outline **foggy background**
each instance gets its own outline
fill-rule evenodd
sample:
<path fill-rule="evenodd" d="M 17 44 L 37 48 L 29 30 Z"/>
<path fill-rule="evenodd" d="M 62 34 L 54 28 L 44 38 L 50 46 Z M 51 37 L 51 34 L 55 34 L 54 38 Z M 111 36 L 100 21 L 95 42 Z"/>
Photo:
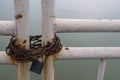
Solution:
<path fill-rule="evenodd" d="M 83 19 L 120 19 L 120 0 L 56 0 L 56 17 L 58 18 Z M 66 60 L 55 61 L 55 80 L 96 80 L 97 78 L 97 73 L 99 64 L 99 60 L 94 59 L 90 59 L 86 60 L 82 59 L 82 60 Z M 64 46 L 81 47 L 120 47 L 120 33 L 102 33 L 98 32 L 100 33 L 64 33 L 58 34 Z M 37 34 L 41 34 L 41 0 L 30 0 L 30 34 L 33 35 Z M 0 19 L 1 21 L 8 20 L 14 20 L 14 5 L 13 1 L 15 0 L 0 0 Z M 107 67 L 105 74 L 105 79 L 103 80 L 120 80 L 120 75 L 119 77 L 120 72 L 119 67 L 120 69 L 120 59 L 116 60 L 111 59 L 113 60 L 108 60 Z M 0 80 L 6 80 L 10 79 L 11 80 L 17 80 L 17 70 L 16 66 L 10 65 L 0 65 Z M 3 52 L 8 44 L 10 37 L 8 36 L 0 36 L 0 50 L 3 50 Z M 31 80 L 41 80 L 41 76 L 31 72 Z"/>

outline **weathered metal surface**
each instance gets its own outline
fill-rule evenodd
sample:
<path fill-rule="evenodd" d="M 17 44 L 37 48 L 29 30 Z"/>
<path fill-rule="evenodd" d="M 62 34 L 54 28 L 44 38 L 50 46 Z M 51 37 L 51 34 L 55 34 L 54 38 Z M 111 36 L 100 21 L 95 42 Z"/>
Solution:
<path fill-rule="evenodd" d="M 43 41 L 42 45 L 44 45 L 48 42 L 51 42 L 55 35 L 54 34 L 54 26 L 53 28 L 55 21 L 55 0 L 41 0 L 42 16 L 41 15 L 42 19 L 42 41 Z M 46 57 L 43 59 L 44 63 L 43 75 L 42 80 L 54 80 L 54 67 L 53 62 L 54 64 L 53 60 L 53 56 L 48 56 L 50 57 Z"/>
<path fill-rule="evenodd" d="M 56 19 L 55 21 L 55 16 L 53 16 L 55 24 L 54 22 L 54 32 L 60 33 L 75 32 L 120 32 L 120 20 L 110 20 L 108 19 L 104 20 L 106 19 L 101 20 L 93 19 Z M 0 35 L 4 35 L 7 36 L 5 35 L 9 36 L 14 35 L 16 34 L 15 29 L 15 25 L 14 21 L 0 21 Z M 18 15 L 17 14 L 16 19 L 24 17 L 22 15 Z"/>
<path fill-rule="evenodd" d="M 16 34 L 15 31 L 15 25 L 14 21 L 0 21 L 0 35 L 7 36 L 15 35 Z"/>
<path fill-rule="evenodd" d="M 23 17 L 23 15 L 21 14 L 17 14 L 16 16 L 15 14 L 15 19 L 19 19 Z"/>
<path fill-rule="evenodd" d="M 56 19 L 56 22 L 54 26 L 55 26 L 55 32 L 60 33 L 75 32 L 120 32 L 120 20 L 114 20 L 104 19 L 100 20 L 96 19 Z"/>
<path fill-rule="evenodd" d="M 97 80 L 104 80 L 104 76 L 106 67 L 107 61 L 106 59 L 100 59 L 99 68 L 98 69 L 98 73 Z"/>
<path fill-rule="evenodd" d="M 57 54 L 52 57 L 56 60 L 69 60 L 84 59 L 120 59 L 120 47 L 63 47 L 61 51 Z M 7 60 L 8 55 L 6 55 L 5 51 L 0 51 L 0 54 L 1 58 L 0 59 L 0 63 L 7 64 L 11 64 L 11 60 L 10 63 L 8 59 Z M 2 57 L 3 55 L 3 59 Z"/>
<path fill-rule="evenodd" d="M 68 47 L 70 48 L 63 47 L 61 51 L 57 54 L 54 56 L 57 60 L 65 60 L 80 59 L 120 59 L 120 47 Z"/>
<path fill-rule="evenodd" d="M 48 57 L 57 53 L 62 49 L 62 45 L 60 40 L 59 37 L 58 38 L 56 34 L 54 38 L 54 40 L 53 38 L 51 42 L 46 42 L 48 43 L 42 46 L 42 44 L 41 35 L 36 35 L 34 36 L 30 36 L 30 42 L 29 40 L 30 44 L 30 49 L 26 49 L 25 46 L 26 45 L 17 44 L 17 41 L 15 37 L 13 36 L 10 40 L 10 42 L 6 48 L 6 53 L 10 56 L 15 60 L 18 62 L 27 62 L 34 61 L 38 59 L 43 57 L 44 54 L 47 58 Z M 26 44 L 26 40 L 25 41 L 24 39 L 23 44 Z"/>
<path fill-rule="evenodd" d="M 0 51 L 0 64 L 9 65 L 15 65 L 15 60 L 11 57 L 7 55 L 5 51 Z"/>
<path fill-rule="evenodd" d="M 22 45 L 20 46 L 27 48 L 25 49 L 29 49 L 29 0 L 14 0 L 14 5 L 15 17 L 16 31 L 16 35 L 15 36 L 17 40 L 16 41 L 17 45 Z M 18 80 L 30 80 L 29 64 L 30 63 L 18 63 L 17 70 L 18 68 L 18 74 L 17 72 L 18 77 L 17 75 Z"/>

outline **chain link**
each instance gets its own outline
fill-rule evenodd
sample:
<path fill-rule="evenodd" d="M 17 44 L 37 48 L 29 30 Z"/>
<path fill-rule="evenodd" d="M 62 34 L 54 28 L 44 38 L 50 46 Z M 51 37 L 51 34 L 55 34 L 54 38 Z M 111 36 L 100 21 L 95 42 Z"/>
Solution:
<path fill-rule="evenodd" d="M 54 54 L 59 52 L 61 50 L 62 46 L 62 45 L 59 38 L 55 35 L 55 36 L 54 40 L 53 38 L 51 42 L 47 42 L 47 44 L 43 46 L 42 45 L 41 35 L 38 35 L 34 36 L 30 36 L 30 40 L 29 38 L 30 42 L 30 47 L 29 51 L 28 49 L 24 49 L 26 48 L 19 45 L 17 45 L 17 41 L 14 36 L 10 39 L 10 43 L 9 44 L 6 48 L 6 52 L 9 56 L 13 57 L 16 61 L 21 62 L 27 62 L 37 60 L 37 59 L 42 57 L 44 55 L 47 57 Z"/>

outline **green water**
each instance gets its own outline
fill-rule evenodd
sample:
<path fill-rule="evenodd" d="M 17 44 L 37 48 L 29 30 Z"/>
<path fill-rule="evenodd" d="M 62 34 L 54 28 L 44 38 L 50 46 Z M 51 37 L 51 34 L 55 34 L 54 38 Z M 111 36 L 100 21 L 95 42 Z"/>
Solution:
<path fill-rule="evenodd" d="M 100 19 L 104 18 L 108 19 L 120 19 L 120 9 L 119 11 L 120 4 L 119 6 L 120 1 L 118 0 L 56 0 L 56 16 L 61 18 L 91 18 L 89 19 L 95 18 Z M 83 60 L 65 60 L 55 61 L 55 80 L 96 80 L 97 78 L 97 73 L 99 64 L 99 60 L 94 59 L 90 59 L 86 60 L 82 59 Z M 60 33 L 62 34 L 57 34 L 60 38 L 64 46 L 75 47 L 120 47 L 120 33 L 73 33 Z M 35 34 L 40 34 L 41 32 L 40 25 L 41 27 L 41 19 L 40 21 L 41 16 L 40 15 L 41 13 L 39 7 L 40 9 L 40 0 L 30 0 L 30 34 L 34 35 Z M 105 79 L 103 80 L 120 80 L 120 75 L 119 77 L 120 72 L 119 67 L 120 69 L 120 60 L 118 59 L 111 59 L 113 60 L 108 60 L 107 64 L 107 68 L 105 74 Z M 0 20 L 13 20 L 14 16 L 13 4 L 13 0 L 0 0 Z M 8 80 L 8 79 L 12 80 L 16 80 L 17 78 L 17 70 L 16 66 L 12 65 L 0 65 L 0 80 Z M 11 37 L 5 36 L 0 36 L 0 50 L 5 50 L 6 47 L 10 38 Z M 31 80 L 41 80 L 41 75 L 36 75 L 38 74 L 31 73 Z M 117 5 L 112 5 L 115 4 Z"/>
<path fill-rule="evenodd" d="M 55 80 L 73 80 L 96 80 L 97 76 L 97 72 L 99 63 L 99 60 L 94 59 L 90 59 L 86 60 L 82 59 L 83 60 L 65 60 L 55 61 Z M 119 39 L 120 41 L 119 33 L 105 33 L 107 34 L 99 33 L 95 34 L 95 33 L 78 33 L 73 34 L 69 33 L 70 34 L 58 34 L 61 40 L 62 40 L 62 44 L 65 46 L 85 47 L 93 47 L 100 46 L 98 47 L 105 46 L 120 46 L 119 43 L 120 45 Z M 119 74 L 120 72 L 119 68 L 120 66 L 120 60 L 116 60 L 116 59 L 114 60 L 108 60 L 107 68 L 105 74 L 105 80 L 119 80 L 120 78 Z M 0 79 L 8 80 L 6 79 L 16 80 L 17 77 L 16 72 L 17 74 L 16 70 L 17 70 L 15 66 L 7 65 L 0 65 Z M 7 45 L 9 37 L 2 37 L 1 42 L 0 50 L 4 50 L 3 47 L 5 48 L 6 44 Z M 31 80 L 36 80 L 41 79 L 41 75 L 36 75 L 38 74 L 31 73 Z"/>

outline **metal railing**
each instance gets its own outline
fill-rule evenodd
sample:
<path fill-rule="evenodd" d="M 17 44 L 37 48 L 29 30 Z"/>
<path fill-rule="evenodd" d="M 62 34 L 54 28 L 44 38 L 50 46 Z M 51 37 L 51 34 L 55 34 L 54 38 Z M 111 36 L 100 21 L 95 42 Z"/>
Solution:
<path fill-rule="evenodd" d="M 55 0 L 41 0 L 42 7 L 41 5 L 42 11 L 41 9 L 42 15 L 41 14 L 42 20 L 42 40 L 45 45 L 47 41 L 51 41 L 54 37 L 54 33 L 74 32 L 120 32 L 120 20 L 104 20 L 106 19 L 101 20 L 77 19 L 57 19 L 55 16 Z M 61 51 L 56 55 L 51 56 L 47 58 L 45 58 L 45 65 L 43 71 L 43 77 L 42 75 L 43 80 L 54 80 L 54 67 L 53 65 L 54 59 L 59 60 L 59 59 L 63 60 L 64 59 L 66 60 L 71 59 L 99 59 L 100 61 L 99 65 L 98 74 L 97 80 L 102 80 L 104 79 L 104 75 L 107 62 L 106 59 L 120 59 L 120 47 L 67 47 L 63 47 Z M 19 43 L 22 45 L 26 45 L 27 50 L 29 48 L 28 44 L 29 46 L 28 40 L 29 42 L 29 0 L 14 0 L 15 19 L 14 21 L 0 21 L 0 35 L 9 36 L 15 35 L 18 40 L 19 38 Z M 29 63 L 18 63 L 18 80 L 30 80 Z M 5 53 L 5 51 L 0 51 L 0 64 L 12 64 L 12 65 L 16 64 L 16 63 L 12 58 Z M 25 40 L 27 40 L 27 43 L 25 44 L 21 43 Z"/>

